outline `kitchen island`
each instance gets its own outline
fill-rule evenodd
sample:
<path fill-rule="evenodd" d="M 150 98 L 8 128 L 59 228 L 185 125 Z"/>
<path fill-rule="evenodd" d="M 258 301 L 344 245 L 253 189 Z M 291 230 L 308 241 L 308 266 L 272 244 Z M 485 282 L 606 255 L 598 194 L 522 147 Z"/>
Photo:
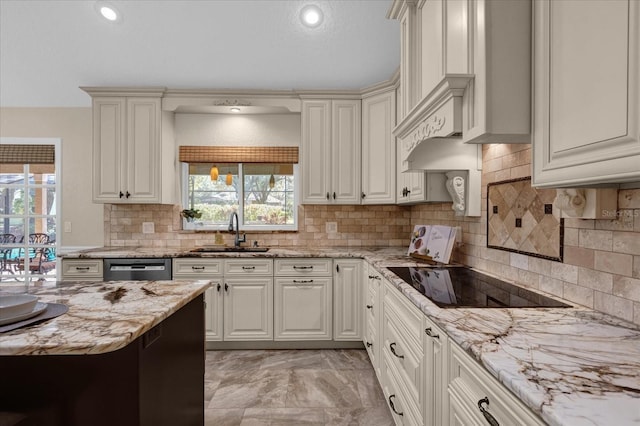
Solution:
<path fill-rule="evenodd" d="M 33 287 L 29 292 L 38 296 L 41 302 L 66 304 L 69 312 L 51 320 L 0 334 L 0 414 L 22 419 L 20 424 L 57 425 L 203 425 L 204 363 L 204 309 L 203 294 L 210 285 L 209 281 L 120 281 L 111 282 L 59 284 L 49 287 Z"/>

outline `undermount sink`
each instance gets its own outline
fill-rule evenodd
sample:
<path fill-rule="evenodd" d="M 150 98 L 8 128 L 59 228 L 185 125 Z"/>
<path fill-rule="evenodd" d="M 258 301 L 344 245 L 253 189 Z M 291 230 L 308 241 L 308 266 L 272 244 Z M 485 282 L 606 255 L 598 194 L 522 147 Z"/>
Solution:
<path fill-rule="evenodd" d="M 200 247 L 190 250 L 190 252 L 199 253 L 204 253 L 227 252 L 266 252 L 270 249 L 267 247 Z"/>

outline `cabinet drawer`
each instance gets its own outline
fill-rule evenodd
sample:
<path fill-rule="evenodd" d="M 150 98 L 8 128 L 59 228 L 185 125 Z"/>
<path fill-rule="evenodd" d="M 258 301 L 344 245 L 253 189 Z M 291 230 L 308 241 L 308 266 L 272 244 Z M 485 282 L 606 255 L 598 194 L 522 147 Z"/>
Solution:
<path fill-rule="evenodd" d="M 223 259 L 210 259 L 188 258 L 173 258 L 173 279 L 186 278 L 192 278 L 218 275 L 222 275 L 223 267 L 222 269 Z"/>
<path fill-rule="evenodd" d="M 489 424 L 479 409 L 479 404 L 501 425 L 545 425 L 542 421 L 514 396 L 496 379 L 492 376 L 468 354 L 456 344 L 450 341 L 450 372 L 449 393 L 451 397 L 450 403 L 455 406 L 450 411 L 450 416 L 455 417 L 461 413 L 465 412 L 474 419 L 476 424 Z"/>
<path fill-rule="evenodd" d="M 386 311 L 383 320 L 383 351 L 398 373 L 398 380 L 402 382 L 406 391 L 405 399 L 410 399 L 416 406 L 420 406 L 422 390 L 423 372 L 423 358 L 422 345 L 416 345 L 412 343 L 410 339 L 406 339 L 399 327 L 398 319 L 392 315 L 388 315 Z"/>
<path fill-rule="evenodd" d="M 397 318 L 396 325 L 402 336 L 408 340 L 408 343 L 414 347 L 420 347 L 422 340 L 422 319 L 424 314 L 416 307 L 397 289 L 385 280 L 384 287 L 384 298 L 383 303 L 384 315 L 387 315 L 387 312 Z"/>
<path fill-rule="evenodd" d="M 383 389 L 384 396 L 396 425 L 419 426 L 424 425 L 418 407 L 411 400 L 407 398 L 407 392 L 401 381 L 389 358 L 387 353 L 383 351 L 382 360 L 382 375 L 383 379 L 381 384 Z"/>
<path fill-rule="evenodd" d="M 332 276 L 332 259 L 304 258 L 296 258 L 294 259 L 276 259 L 274 267 L 276 276 Z"/>
<path fill-rule="evenodd" d="M 71 259 L 62 259 L 62 280 L 72 280 L 89 278 L 94 279 L 102 280 L 103 276 L 103 263 L 102 259 L 81 260 Z"/>
<path fill-rule="evenodd" d="M 237 275 L 244 275 L 248 274 L 259 275 L 273 275 L 273 259 L 233 259 L 224 261 L 224 276 Z"/>

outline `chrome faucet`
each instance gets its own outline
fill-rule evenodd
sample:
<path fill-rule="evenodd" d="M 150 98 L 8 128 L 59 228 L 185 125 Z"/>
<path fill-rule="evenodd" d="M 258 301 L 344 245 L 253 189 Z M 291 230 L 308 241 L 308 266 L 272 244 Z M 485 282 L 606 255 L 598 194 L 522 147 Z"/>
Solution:
<path fill-rule="evenodd" d="M 235 230 L 235 233 L 234 245 L 235 247 L 239 247 L 241 243 L 246 242 L 246 234 L 243 234 L 242 237 L 240 236 L 239 225 L 239 221 L 238 217 L 237 212 L 232 212 L 230 217 L 230 221 L 229 225 L 228 230 L 232 232 Z M 235 229 L 234 228 L 234 217 L 235 219 Z"/>

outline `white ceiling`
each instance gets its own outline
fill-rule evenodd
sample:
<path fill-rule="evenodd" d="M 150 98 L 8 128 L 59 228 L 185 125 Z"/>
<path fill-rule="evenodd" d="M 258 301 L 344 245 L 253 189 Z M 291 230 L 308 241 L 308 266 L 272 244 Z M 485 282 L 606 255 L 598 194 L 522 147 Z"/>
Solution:
<path fill-rule="evenodd" d="M 78 86 L 165 86 L 171 88 L 241 89 L 358 89 L 389 79 L 400 64 L 399 23 L 385 17 L 392 0 L 109 0 L 123 15 L 121 22 L 111 23 L 98 16 L 95 0 L 0 0 L 0 106 L 22 107 L 59 106 L 90 106 L 90 98 Z M 299 18 L 300 11 L 306 4 L 317 4 L 324 12 L 324 22 L 314 30 L 303 27 Z"/>

